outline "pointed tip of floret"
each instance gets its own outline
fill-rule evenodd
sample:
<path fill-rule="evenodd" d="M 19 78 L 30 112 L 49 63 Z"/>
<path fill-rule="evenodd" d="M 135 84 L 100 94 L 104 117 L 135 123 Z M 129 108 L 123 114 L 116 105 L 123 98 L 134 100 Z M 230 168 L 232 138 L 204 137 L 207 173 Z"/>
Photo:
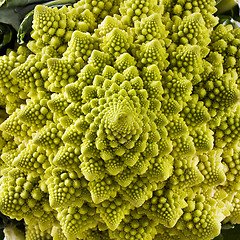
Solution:
<path fill-rule="evenodd" d="M 42 5 L 37 5 L 34 10 L 34 14 L 37 15 L 42 15 L 42 14 L 47 12 L 48 10 L 49 12 L 49 7 Z"/>

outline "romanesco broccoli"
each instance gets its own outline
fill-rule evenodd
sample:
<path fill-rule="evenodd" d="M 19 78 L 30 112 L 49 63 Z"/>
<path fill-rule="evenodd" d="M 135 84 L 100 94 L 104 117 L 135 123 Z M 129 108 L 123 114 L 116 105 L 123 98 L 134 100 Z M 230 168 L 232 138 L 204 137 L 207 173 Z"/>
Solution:
<path fill-rule="evenodd" d="M 26 226 L 26 240 L 74 240 L 78 239 L 91 240 L 105 239 L 130 240 L 211 240 L 220 233 L 222 222 L 240 223 L 240 79 L 240 30 L 228 25 L 218 25 L 218 18 L 213 16 L 216 10 L 214 0 L 191 1 L 187 0 L 117 0 L 103 1 L 80 0 L 72 6 L 57 8 L 37 6 L 34 11 L 32 39 L 26 46 L 20 46 L 15 50 L 8 50 L 6 55 L 0 57 L 0 161 L 0 211 L 12 218 L 24 219 Z"/>

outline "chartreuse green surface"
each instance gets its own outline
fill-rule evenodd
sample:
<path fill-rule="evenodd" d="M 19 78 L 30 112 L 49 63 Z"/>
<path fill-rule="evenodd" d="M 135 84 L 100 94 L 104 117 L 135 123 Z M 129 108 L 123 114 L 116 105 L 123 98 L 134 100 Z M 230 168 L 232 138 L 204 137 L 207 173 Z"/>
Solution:
<path fill-rule="evenodd" d="M 216 10 L 214 1 L 125 0 L 95 1 L 81 0 L 71 7 L 53 8 L 38 5 L 34 11 L 32 41 L 14 51 L 9 50 L 6 55 L 0 57 L 0 103 L 9 116 L 2 115 L 0 146 L 1 153 L 0 212 L 18 220 L 24 219 L 26 226 L 26 240 L 124 239 L 159 240 L 211 240 L 220 234 L 222 224 L 228 222 L 235 224 L 240 222 L 240 151 L 239 147 L 240 133 L 240 81 L 240 29 L 233 29 L 232 25 L 217 25 L 219 19 L 213 16 Z"/>

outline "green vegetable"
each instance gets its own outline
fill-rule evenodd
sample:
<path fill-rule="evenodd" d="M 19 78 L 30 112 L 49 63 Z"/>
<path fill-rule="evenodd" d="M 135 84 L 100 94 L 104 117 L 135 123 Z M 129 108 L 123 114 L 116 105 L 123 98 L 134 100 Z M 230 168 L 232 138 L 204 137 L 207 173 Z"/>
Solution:
<path fill-rule="evenodd" d="M 32 30 L 33 12 L 33 10 L 26 14 L 19 27 L 17 30 L 18 30 L 17 39 L 18 43 L 23 44 L 24 42 L 24 38 L 28 37 L 25 41 L 28 42 L 30 38 L 30 33 Z M 77 1 L 75 0 L 56 0 L 52 1 L 47 1 L 46 3 L 42 3 L 42 5 L 44 5 L 52 7 L 60 7 L 66 5 L 71 5 Z"/>
<path fill-rule="evenodd" d="M 25 0 L 21 1 L 13 0 L 2 0 L 0 4 L 0 22 L 5 23 L 10 25 L 17 31 L 19 27 L 21 22 L 27 13 L 33 9 L 34 9 L 35 6 L 41 3 L 48 2 L 45 0 Z"/>
<path fill-rule="evenodd" d="M 3 109 L 0 127 L 0 174 L 0 209 L 3 214 L 18 220 L 24 219 L 26 226 L 26 240 L 50 239 L 59 240 L 123 239 L 211 240 L 220 235 L 221 229 L 240 223 L 240 152 L 239 148 L 240 134 L 240 88 L 239 75 L 240 29 L 218 23 L 218 18 L 212 14 L 217 11 L 214 0 L 192 1 L 147 0 L 143 1 L 129 0 L 94 1 L 80 0 L 72 6 L 54 7 L 39 5 L 34 9 L 31 34 L 32 40 L 14 50 L 8 50 L 6 55 L 0 57 L 0 105 Z"/>
<path fill-rule="evenodd" d="M 21 44 L 30 40 L 30 31 L 32 30 L 33 10 L 36 5 L 41 4 L 54 7 L 60 7 L 66 5 L 71 5 L 77 1 L 75 0 L 56 0 L 52 1 L 42 0 L 30 0 L 20 1 L 10 0 L 0 1 L 0 53 L 5 52 L 4 50 L 11 45 L 13 46 L 16 41 L 15 35 L 17 31 L 17 42 Z"/>

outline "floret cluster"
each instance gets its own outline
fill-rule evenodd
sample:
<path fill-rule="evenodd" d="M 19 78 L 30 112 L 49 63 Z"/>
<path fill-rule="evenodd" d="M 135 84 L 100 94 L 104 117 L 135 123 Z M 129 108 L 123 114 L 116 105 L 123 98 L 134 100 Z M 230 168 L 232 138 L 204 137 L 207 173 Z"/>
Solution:
<path fill-rule="evenodd" d="M 212 15 L 216 12 L 215 0 L 105 0 L 99 1 L 81 0 L 70 7 L 52 8 L 45 6 L 37 6 L 34 11 L 32 39 L 26 46 L 21 46 L 15 51 L 9 49 L 6 55 L 0 57 L 0 106 L 5 109 L 8 116 L 0 119 L 0 211 L 11 218 L 24 219 L 26 226 L 26 240 L 74 240 L 78 239 L 91 240 L 113 239 L 122 240 L 211 240 L 220 233 L 222 222 L 240 223 L 240 70 L 240 29 L 235 29 L 230 25 L 218 25 L 218 19 Z"/>

